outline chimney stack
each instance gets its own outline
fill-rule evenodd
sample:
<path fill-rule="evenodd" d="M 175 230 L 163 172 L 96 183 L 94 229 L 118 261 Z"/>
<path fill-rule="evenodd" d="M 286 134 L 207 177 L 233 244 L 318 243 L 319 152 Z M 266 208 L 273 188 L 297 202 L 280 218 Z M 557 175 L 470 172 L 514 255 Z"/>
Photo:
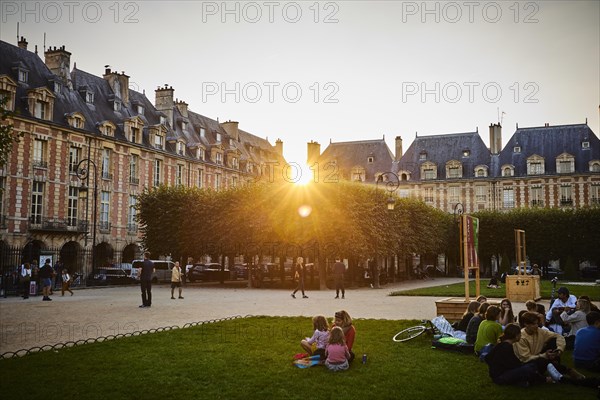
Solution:
<path fill-rule="evenodd" d="M 28 43 L 24 37 L 22 36 L 21 36 L 19 41 L 18 42 L 18 47 L 22 49 L 27 50 L 28 44 Z"/>
<path fill-rule="evenodd" d="M 403 148 L 402 139 L 400 136 L 396 136 L 395 141 L 395 161 L 399 161 L 401 158 L 403 154 Z"/>
<path fill-rule="evenodd" d="M 65 46 L 64 45 L 59 48 L 49 48 L 45 53 L 45 63 L 46 65 L 54 75 L 58 76 L 63 84 L 70 89 L 73 89 L 70 72 L 70 59 L 71 53 L 65 50 Z"/>
<path fill-rule="evenodd" d="M 236 141 L 239 141 L 239 131 L 238 127 L 239 123 L 235 121 L 228 120 L 227 122 L 221 123 L 220 124 L 227 134 Z"/>
<path fill-rule="evenodd" d="M 167 121 L 169 126 L 173 127 L 173 115 L 174 101 L 173 99 L 174 89 L 166 83 L 164 87 L 158 87 L 155 91 L 155 106 L 157 110 L 163 112 L 167 117 Z"/>
<path fill-rule="evenodd" d="M 490 150 L 491 154 L 499 154 L 501 150 L 502 146 L 501 124 L 491 124 L 489 128 L 490 142 Z"/>
<path fill-rule="evenodd" d="M 283 157 L 283 142 L 282 140 L 278 138 L 275 143 L 275 149 L 278 154 Z"/>
<path fill-rule="evenodd" d="M 187 104 L 184 100 L 180 101 L 176 99 L 175 104 L 180 113 L 183 117 L 188 118 L 188 102 Z"/>
<path fill-rule="evenodd" d="M 307 145 L 307 162 L 308 166 L 311 166 L 315 164 L 318 160 L 321 154 L 320 151 L 320 144 L 311 140 Z"/>

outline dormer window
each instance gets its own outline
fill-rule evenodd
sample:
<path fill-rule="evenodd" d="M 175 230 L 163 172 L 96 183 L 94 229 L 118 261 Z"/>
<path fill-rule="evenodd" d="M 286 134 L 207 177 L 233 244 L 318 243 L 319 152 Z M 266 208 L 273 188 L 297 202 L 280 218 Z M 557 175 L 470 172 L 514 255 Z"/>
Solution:
<path fill-rule="evenodd" d="M 200 131 L 200 135 L 201 137 L 205 137 L 205 128 L 202 128 L 201 126 Z"/>
<path fill-rule="evenodd" d="M 73 127 L 79 129 L 81 129 L 83 126 L 83 121 L 79 118 L 74 118 L 73 121 Z"/>
<path fill-rule="evenodd" d="M 573 156 L 567 153 L 564 153 L 557 157 L 556 162 L 556 169 L 559 174 L 573 173 L 574 171 L 575 161 Z"/>
<path fill-rule="evenodd" d="M 167 121 L 167 118 L 165 116 L 161 115 L 159 118 L 160 124 L 162 125 L 166 125 Z"/>
<path fill-rule="evenodd" d="M 28 71 L 20 68 L 18 70 L 18 81 L 21 83 L 27 83 L 28 81 Z"/>
<path fill-rule="evenodd" d="M 85 93 L 85 97 L 86 103 L 91 104 L 95 103 L 94 102 L 94 93 L 89 91 L 86 91 Z"/>
<path fill-rule="evenodd" d="M 510 177 L 514 176 L 514 168 L 511 166 L 503 166 L 502 169 L 502 176 L 505 177 Z"/>
<path fill-rule="evenodd" d="M 216 133 L 216 140 L 217 142 L 221 142 L 222 138 L 222 137 L 221 133 Z"/>
<path fill-rule="evenodd" d="M 56 81 L 53 82 L 54 93 L 60 93 L 61 89 L 61 85 L 60 82 Z"/>
<path fill-rule="evenodd" d="M 426 162 L 421 165 L 421 179 L 424 180 L 433 180 L 437 179 L 437 169 L 436 165 L 431 162 Z"/>
<path fill-rule="evenodd" d="M 461 178 L 463 174 L 462 173 L 462 165 L 459 161 L 455 160 L 450 160 L 446 165 L 446 178 L 452 179 Z"/>
<path fill-rule="evenodd" d="M 515 153 L 519 153 L 521 152 L 521 148 L 520 146 L 516 146 L 513 148 L 513 152 Z"/>
<path fill-rule="evenodd" d="M 582 149 L 589 149 L 590 147 L 590 142 L 588 141 L 583 141 L 582 144 Z"/>
<path fill-rule="evenodd" d="M 590 172 L 600 172 L 600 161 L 598 160 L 594 160 L 589 163 L 589 168 Z"/>
<path fill-rule="evenodd" d="M 99 129 L 102 134 L 113 138 L 116 127 L 112 122 L 108 121 L 103 122 L 99 124 Z"/>
<path fill-rule="evenodd" d="M 45 120 L 51 120 L 53 116 L 53 109 L 54 101 L 55 97 L 49 89 L 45 88 L 41 88 L 28 91 L 27 99 L 29 110 L 33 112 L 34 117 Z"/>
<path fill-rule="evenodd" d="M 223 157 L 222 153 L 218 152 L 215 155 L 215 160 L 216 164 L 221 165 L 223 164 Z"/>
<path fill-rule="evenodd" d="M 239 163 L 237 158 L 235 157 L 233 157 L 232 160 L 232 168 L 237 169 L 239 168 Z"/>
<path fill-rule="evenodd" d="M 131 127 L 130 130 L 130 141 L 133 143 L 138 143 L 138 141 L 140 138 L 140 136 L 139 129 L 135 127 Z"/>
<path fill-rule="evenodd" d="M 112 126 L 108 125 L 107 124 L 104 128 L 104 134 L 108 136 L 112 136 L 114 135 L 114 131 Z"/>
<path fill-rule="evenodd" d="M 183 142 L 179 141 L 178 143 L 177 141 L 177 153 L 180 155 L 184 155 L 185 153 L 185 144 Z"/>
<path fill-rule="evenodd" d="M 374 158 L 373 156 L 369 156 L 368 158 L 367 156 L 367 162 L 368 164 L 372 164 L 374 162 Z"/>
<path fill-rule="evenodd" d="M 144 115 L 144 107 L 141 105 L 137 105 L 137 113 L 140 115 Z"/>
<path fill-rule="evenodd" d="M 201 160 L 203 160 L 205 159 L 204 154 L 205 154 L 204 149 L 200 148 L 198 148 L 197 151 L 197 158 Z"/>
<path fill-rule="evenodd" d="M 121 102 L 118 100 L 114 100 L 113 103 L 113 110 L 117 112 L 119 112 L 121 109 Z"/>
<path fill-rule="evenodd" d="M 423 161 L 427 160 L 427 153 L 423 151 L 419 154 L 419 161 Z"/>
<path fill-rule="evenodd" d="M 35 117 L 41 119 L 47 119 L 48 111 L 48 103 L 38 100 L 35 102 L 34 115 Z"/>
<path fill-rule="evenodd" d="M 164 148 L 163 141 L 163 137 L 160 135 L 156 134 L 154 137 L 154 148 L 162 150 Z"/>
<path fill-rule="evenodd" d="M 527 159 L 527 174 L 530 175 L 542 175 L 545 173 L 544 160 L 543 158 L 537 155 L 533 155 Z"/>
<path fill-rule="evenodd" d="M 144 124 L 141 118 L 136 116 L 136 117 L 129 118 L 124 121 L 124 130 L 127 137 L 130 142 L 140 144 L 142 143 L 142 136 L 143 128 Z"/>
<path fill-rule="evenodd" d="M 85 122 L 85 118 L 82 114 L 78 112 L 73 112 L 75 113 L 67 114 L 65 115 L 68 124 L 74 128 L 79 129 L 83 129 L 84 127 Z"/>
<path fill-rule="evenodd" d="M 181 129 L 184 131 L 188 130 L 187 129 L 187 122 L 183 121 L 181 123 Z"/>
<path fill-rule="evenodd" d="M 462 151 L 462 157 L 469 157 L 470 155 L 470 150 L 466 149 Z"/>

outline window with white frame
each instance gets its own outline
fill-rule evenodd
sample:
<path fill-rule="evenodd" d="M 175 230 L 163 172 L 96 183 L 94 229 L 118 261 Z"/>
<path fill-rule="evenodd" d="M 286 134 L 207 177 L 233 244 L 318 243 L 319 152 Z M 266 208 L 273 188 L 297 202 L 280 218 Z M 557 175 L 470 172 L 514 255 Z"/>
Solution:
<path fill-rule="evenodd" d="M 231 179 L 231 187 L 233 188 L 237 187 L 238 182 L 238 178 L 235 176 L 234 175 Z"/>
<path fill-rule="evenodd" d="M 482 185 L 478 185 L 476 186 L 475 187 L 475 196 L 476 202 L 487 202 L 487 194 L 488 190 L 487 186 Z"/>
<path fill-rule="evenodd" d="M 86 103 L 90 104 L 94 103 L 94 93 L 89 91 L 86 91 L 85 95 Z"/>
<path fill-rule="evenodd" d="M 27 71 L 23 69 L 19 69 L 18 72 L 18 81 L 22 83 L 27 83 L 28 79 L 28 71 Z"/>
<path fill-rule="evenodd" d="M 429 203 L 433 203 L 434 201 L 434 188 L 432 187 L 425 187 L 423 190 L 423 198 L 424 202 Z"/>
<path fill-rule="evenodd" d="M 68 197 L 67 220 L 67 225 L 73 227 L 77 226 L 78 218 L 78 206 L 79 192 L 79 188 L 71 186 L 69 189 Z"/>
<path fill-rule="evenodd" d="M 239 169 L 239 162 L 237 157 L 232 157 L 232 168 L 237 169 Z"/>
<path fill-rule="evenodd" d="M 162 160 L 156 159 L 154 163 L 154 171 L 153 180 L 154 186 L 159 186 L 162 182 Z"/>
<path fill-rule="evenodd" d="M 590 188 L 590 204 L 593 205 L 600 205 L 600 184 L 595 184 L 597 185 L 592 185 Z"/>
<path fill-rule="evenodd" d="M 198 169 L 198 177 L 197 186 L 198 188 L 202 188 L 203 186 L 204 174 L 203 169 Z"/>
<path fill-rule="evenodd" d="M 136 212 L 137 214 L 136 206 L 137 200 L 135 195 L 129 195 L 129 201 L 127 221 L 127 230 L 131 232 L 133 232 L 137 231 Z"/>
<path fill-rule="evenodd" d="M 487 177 L 487 169 L 483 167 L 477 167 L 475 171 L 476 178 L 477 177 Z"/>
<path fill-rule="evenodd" d="M 573 156 L 569 154 L 565 153 L 556 158 L 556 169 L 559 174 L 573 173 L 575 168 L 575 161 Z"/>
<path fill-rule="evenodd" d="M 114 130 L 112 126 L 108 124 L 107 123 L 104 127 L 104 134 L 108 136 L 113 136 L 114 134 Z"/>
<path fill-rule="evenodd" d="M 183 184 L 184 166 L 185 165 L 179 164 L 177 165 L 176 174 L 176 184 L 180 186 Z"/>
<path fill-rule="evenodd" d="M 451 186 L 449 187 L 448 188 L 448 200 L 451 204 L 455 204 L 460 202 L 460 192 L 461 188 L 457 186 Z"/>
<path fill-rule="evenodd" d="M 30 220 L 32 224 L 38 225 L 42 223 L 43 209 L 44 187 L 44 182 L 33 182 L 31 196 L 31 211 Z"/>
<path fill-rule="evenodd" d="M 135 154 L 131 154 L 130 156 L 129 171 L 130 180 L 129 180 L 131 184 L 139 184 L 139 156 Z"/>
<path fill-rule="evenodd" d="M 215 160 L 216 164 L 221 165 L 223 164 L 223 157 L 222 153 L 218 152 L 215 155 Z"/>
<path fill-rule="evenodd" d="M 205 137 L 206 132 L 205 128 L 201 127 L 200 130 L 200 135 L 201 137 Z"/>
<path fill-rule="evenodd" d="M 113 105 L 113 110 L 117 112 L 119 112 L 121 109 L 121 102 L 117 100 L 114 100 Z"/>
<path fill-rule="evenodd" d="M 48 110 L 49 104 L 46 102 L 40 100 L 36 100 L 35 104 L 34 113 L 34 117 L 45 120 L 48 119 Z"/>
<path fill-rule="evenodd" d="M 110 213 L 110 192 L 106 191 L 101 191 L 100 205 L 99 224 L 99 229 L 105 231 L 110 229 L 109 217 Z"/>
<path fill-rule="evenodd" d="M 137 113 L 140 115 L 144 115 L 144 107 L 141 105 L 137 105 Z"/>
<path fill-rule="evenodd" d="M 41 168 L 47 168 L 47 141 L 42 139 L 35 139 L 33 145 L 33 166 Z"/>
<path fill-rule="evenodd" d="M 528 175 L 539 175 L 544 174 L 544 165 L 542 160 L 536 160 L 534 161 L 528 161 L 527 167 L 528 169 Z"/>
<path fill-rule="evenodd" d="M 166 125 L 167 123 L 167 119 L 166 117 L 161 115 L 159 118 L 159 121 L 161 125 Z"/>
<path fill-rule="evenodd" d="M 185 153 L 185 144 L 183 142 L 179 141 L 177 143 L 177 153 L 180 155 L 184 155 Z"/>
<path fill-rule="evenodd" d="M 69 172 L 75 174 L 77 173 L 77 166 L 80 160 L 81 156 L 81 150 L 79 147 L 71 146 L 69 150 Z"/>
<path fill-rule="evenodd" d="M 110 171 L 111 169 L 111 149 L 105 148 L 104 148 L 102 152 L 102 156 L 101 173 L 102 179 L 110 180 L 112 179 L 112 175 Z"/>
<path fill-rule="evenodd" d="M 521 151 L 521 147 L 519 146 L 514 146 L 513 148 L 513 152 L 516 153 L 520 153 Z"/>
<path fill-rule="evenodd" d="M 590 172 L 600 172 L 600 161 L 593 161 L 588 165 L 590 165 L 589 170 L 590 168 Z"/>
<path fill-rule="evenodd" d="M 419 155 L 419 161 L 423 161 L 427 160 L 427 153 L 425 152 L 421 152 Z"/>
<path fill-rule="evenodd" d="M 448 171 L 448 175 L 447 178 L 460 178 L 461 176 L 461 168 L 458 166 L 452 165 L 454 166 L 449 166 L 447 170 Z"/>
<path fill-rule="evenodd" d="M 544 195 L 542 186 L 538 185 L 530 187 L 530 194 L 531 206 L 536 207 L 543 207 L 544 205 Z"/>
<path fill-rule="evenodd" d="M 156 134 L 154 136 L 154 146 L 156 149 L 160 149 L 162 150 L 164 148 L 163 143 L 163 136 Z"/>
<path fill-rule="evenodd" d="M 219 190 L 221 187 L 221 174 L 215 174 L 215 178 L 214 185 L 215 190 Z"/>
<path fill-rule="evenodd" d="M 569 184 L 565 184 L 560 186 L 560 205 L 563 206 L 570 206 L 573 204 L 572 195 L 572 186 Z"/>
<path fill-rule="evenodd" d="M 130 126 L 130 141 L 133 143 L 140 143 L 141 141 L 141 137 L 139 128 Z"/>
<path fill-rule="evenodd" d="M 514 175 L 514 171 L 513 167 L 509 166 L 506 166 L 502 168 L 502 176 L 505 177 L 511 177 Z"/>
<path fill-rule="evenodd" d="M 511 187 L 506 187 L 504 188 L 503 189 L 503 208 L 506 209 L 511 209 L 515 207 L 514 196 L 514 189 Z"/>
<path fill-rule="evenodd" d="M 374 161 L 374 157 L 372 156 L 368 156 L 367 158 L 367 162 L 368 164 L 372 164 Z"/>
<path fill-rule="evenodd" d="M 217 142 L 221 142 L 222 138 L 222 137 L 221 133 L 218 133 L 217 131 L 216 136 L 216 140 Z"/>
<path fill-rule="evenodd" d="M 589 149 L 590 147 L 590 142 L 588 141 L 583 141 L 582 144 L 582 148 L 585 149 Z"/>

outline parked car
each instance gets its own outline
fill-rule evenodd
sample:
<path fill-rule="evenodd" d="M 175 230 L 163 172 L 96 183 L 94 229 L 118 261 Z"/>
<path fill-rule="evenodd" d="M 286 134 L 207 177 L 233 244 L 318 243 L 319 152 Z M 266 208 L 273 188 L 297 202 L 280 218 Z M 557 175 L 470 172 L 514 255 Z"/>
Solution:
<path fill-rule="evenodd" d="M 589 262 L 585 262 L 580 265 L 580 274 L 582 279 L 589 280 L 593 280 L 598 279 L 599 273 L 599 269 L 597 265 L 590 264 Z"/>
<path fill-rule="evenodd" d="M 549 279 L 558 278 L 560 279 L 563 274 L 564 276 L 564 271 L 561 271 L 560 267 L 553 265 L 548 265 L 546 270 L 546 274 L 545 278 Z"/>
<path fill-rule="evenodd" d="M 525 270 L 525 274 L 531 275 L 533 271 L 532 266 L 530 265 L 526 265 Z M 513 272 L 513 274 L 515 274 L 519 273 L 518 267 L 516 266 L 514 266 L 512 270 Z M 523 267 L 521 267 L 521 272 L 523 271 Z"/>
<path fill-rule="evenodd" d="M 86 281 L 87 286 L 117 285 L 132 284 L 136 282 L 136 280 L 128 275 L 125 271 L 119 268 L 103 268 L 98 270 L 94 273 L 90 273 Z"/>
<path fill-rule="evenodd" d="M 196 264 L 188 270 L 187 279 L 189 282 L 202 281 L 220 281 L 222 275 L 223 280 L 227 280 L 231 279 L 231 274 L 230 270 L 226 268 L 221 272 L 221 264 L 217 263 L 208 263 L 204 264 Z"/>
<path fill-rule="evenodd" d="M 160 260 L 150 260 L 153 262 L 155 270 L 152 277 L 152 283 L 163 282 L 170 282 L 171 278 L 172 270 L 174 266 L 174 262 L 170 261 Z M 141 266 L 143 265 L 143 260 L 135 260 L 132 262 L 132 272 L 131 276 L 135 279 L 139 281 L 140 279 L 139 275 Z M 135 273 L 133 270 L 136 270 Z"/>
<path fill-rule="evenodd" d="M 238 264 L 234 264 L 234 277 L 237 279 L 248 279 L 248 266 L 246 263 L 240 264 L 242 263 Z"/>

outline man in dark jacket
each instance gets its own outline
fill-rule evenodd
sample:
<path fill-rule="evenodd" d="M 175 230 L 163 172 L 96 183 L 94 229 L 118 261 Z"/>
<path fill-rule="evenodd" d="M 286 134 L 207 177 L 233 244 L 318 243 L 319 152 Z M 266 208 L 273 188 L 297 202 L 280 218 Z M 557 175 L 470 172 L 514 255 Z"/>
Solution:
<path fill-rule="evenodd" d="M 343 300 L 345 297 L 344 279 L 344 275 L 346 268 L 344 263 L 342 263 L 340 257 L 337 257 L 333 267 L 334 277 L 335 281 L 336 295 L 335 299 L 338 299 L 340 290 L 341 290 Z"/>
<path fill-rule="evenodd" d="M 153 262 L 149 259 L 150 253 L 148 252 L 144 252 L 144 260 L 141 269 L 140 274 L 142 305 L 139 306 L 140 308 L 151 307 L 152 293 L 151 295 L 152 277 L 154 271 L 154 267 Z"/>
<path fill-rule="evenodd" d="M 50 262 L 50 258 L 47 258 L 44 264 L 39 272 L 39 276 L 41 280 L 43 290 L 43 301 L 50 301 L 52 300 L 49 296 L 51 288 L 53 274 L 54 272 Z"/>

